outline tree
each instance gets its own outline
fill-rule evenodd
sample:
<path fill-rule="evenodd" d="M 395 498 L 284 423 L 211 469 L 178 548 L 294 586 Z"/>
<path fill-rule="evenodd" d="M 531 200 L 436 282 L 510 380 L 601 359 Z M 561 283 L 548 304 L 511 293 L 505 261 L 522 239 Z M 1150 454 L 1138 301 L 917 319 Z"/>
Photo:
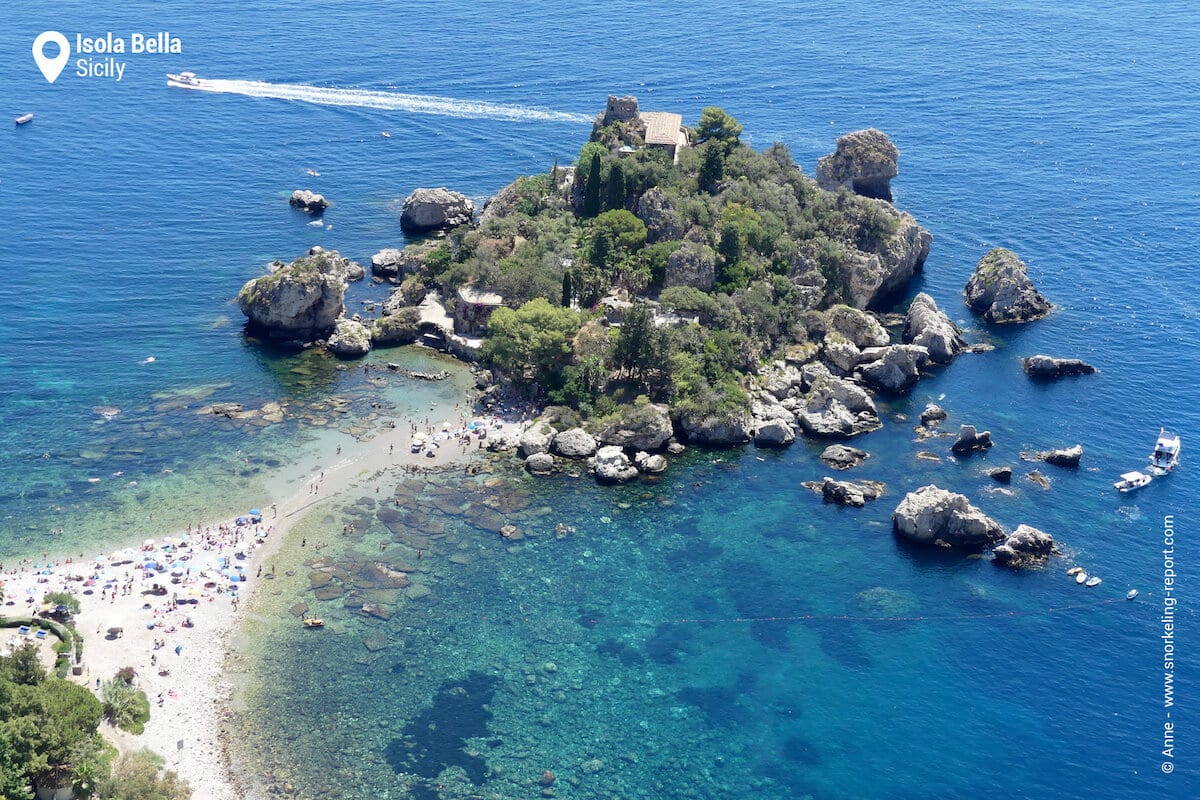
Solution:
<path fill-rule="evenodd" d="M 743 130 L 743 126 L 719 107 L 710 106 L 703 109 L 699 122 L 695 131 L 698 142 L 718 141 L 724 145 L 727 151 L 739 142 L 739 137 Z"/>
<path fill-rule="evenodd" d="M 652 313 L 648 305 L 644 303 L 635 303 L 624 315 L 613 350 L 613 363 L 620 369 L 628 371 L 631 376 L 637 379 L 643 379 L 651 373 L 661 369 L 666 358 L 666 341 L 664 333 L 654 325 Z"/>
<path fill-rule="evenodd" d="M 500 308 L 493 313 L 489 322 L 489 335 L 481 350 L 481 356 L 514 378 L 520 380 L 524 378 L 526 367 L 533 368 L 531 380 L 556 379 L 572 355 L 571 343 L 580 326 L 580 315 L 572 309 L 553 306 L 545 298 L 537 298 L 526 303 L 518 309 Z"/>
<path fill-rule="evenodd" d="M 564 307 L 570 307 L 574 296 L 570 271 L 565 271 L 562 280 L 562 298 L 561 305 Z"/>
<path fill-rule="evenodd" d="M 14 744 L 11 736 L 4 726 L 0 726 L 0 798 L 7 800 L 29 800 L 34 796 L 29 777 L 25 769 L 25 761 L 18 749 Z"/>
<path fill-rule="evenodd" d="M 600 211 L 602 180 L 600 153 L 593 152 L 584 190 L 584 200 L 582 216 L 587 217 L 595 217 Z"/>
<path fill-rule="evenodd" d="M 191 800 L 191 791 L 187 784 L 172 771 L 163 769 L 161 759 L 150 751 L 144 749 L 124 756 L 115 764 L 110 777 L 98 783 L 97 796 L 116 800 Z"/>
<path fill-rule="evenodd" d="M 716 193 L 719 183 L 724 177 L 724 163 L 726 155 L 723 147 L 711 143 L 705 145 L 703 149 L 703 158 L 698 177 L 698 182 L 700 189 L 711 194 Z"/>
<path fill-rule="evenodd" d="M 605 207 L 610 210 L 625 209 L 626 183 L 623 169 L 620 163 L 614 163 L 609 172 L 605 203 Z"/>

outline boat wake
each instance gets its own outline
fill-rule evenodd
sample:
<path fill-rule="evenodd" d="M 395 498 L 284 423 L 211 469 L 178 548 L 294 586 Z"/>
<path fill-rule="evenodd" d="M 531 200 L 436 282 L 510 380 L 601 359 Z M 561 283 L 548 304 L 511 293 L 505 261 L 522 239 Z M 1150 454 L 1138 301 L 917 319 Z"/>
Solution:
<path fill-rule="evenodd" d="M 404 111 L 414 113 L 455 117 L 515 121 L 546 121 L 584 124 L 592 121 L 590 117 L 580 114 L 474 100 L 468 100 L 429 95 L 417 95 L 384 91 L 315 86 L 304 84 L 287 84 L 238 80 L 204 79 L 186 88 L 190 90 L 242 95 L 252 97 L 288 100 L 322 105 Z"/>

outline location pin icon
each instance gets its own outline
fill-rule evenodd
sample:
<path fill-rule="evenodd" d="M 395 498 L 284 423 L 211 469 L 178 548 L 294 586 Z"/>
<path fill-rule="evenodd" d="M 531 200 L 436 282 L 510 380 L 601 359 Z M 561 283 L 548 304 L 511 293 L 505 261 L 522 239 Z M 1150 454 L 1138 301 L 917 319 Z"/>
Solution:
<path fill-rule="evenodd" d="M 66 37 L 58 31 L 45 31 L 37 36 L 33 42 L 32 51 L 36 64 L 48 82 L 54 83 L 61 73 L 70 57 L 70 46 Z M 50 58 L 46 57 L 43 51 L 44 47 L 49 41 L 58 45 L 59 51 L 57 55 Z"/>

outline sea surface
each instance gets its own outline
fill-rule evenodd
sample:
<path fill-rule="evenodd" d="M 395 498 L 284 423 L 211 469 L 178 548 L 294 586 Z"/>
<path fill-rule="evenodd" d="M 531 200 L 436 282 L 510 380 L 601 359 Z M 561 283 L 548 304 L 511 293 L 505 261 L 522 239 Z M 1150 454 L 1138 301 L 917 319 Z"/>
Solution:
<path fill-rule="evenodd" d="M 799 485 L 828 473 L 810 442 L 782 451 L 690 451 L 659 480 L 601 489 L 584 477 L 535 481 L 515 472 L 362 480 L 361 494 L 307 516 L 296 531 L 310 544 L 279 555 L 280 580 L 259 596 L 233 666 L 240 765 L 264 793 L 289 789 L 298 797 L 830 798 L 1009 797 L 1187 797 L 1199 794 L 1192 592 L 1200 572 L 1194 532 L 1200 481 L 1190 454 L 1200 423 L 1196 236 L 1200 226 L 1198 19 L 1191 3 L 740 3 L 207 3 L 195 10 L 137 0 L 110 9 L 78 2 L 7 7 L 0 30 L 0 111 L 37 120 L 0 132 L 3 269 L 0 298 L 0 561 L 101 548 L 255 505 L 390 418 L 455 401 L 460 385 L 370 379 L 318 355 L 276 352 L 246 340 L 232 296 L 273 259 L 291 260 L 318 244 L 364 262 L 378 248 L 403 245 L 397 202 L 415 187 L 445 185 L 483 201 L 518 175 L 572 162 L 607 94 L 637 94 L 643 108 L 676 111 L 693 123 L 707 104 L 733 113 L 756 148 L 783 141 L 808 173 L 843 133 L 872 125 L 886 131 L 902 151 L 894 201 L 934 233 L 933 252 L 912 291 L 926 291 L 992 353 L 964 355 L 885 407 L 886 428 L 855 441 L 874 455 L 856 474 L 888 483 L 887 495 L 863 510 L 830 508 Z M 931 482 L 961 492 L 1008 527 L 1027 522 L 1052 533 L 1066 554 L 1044 570 L 1013 574 L 982 560 L 909 548 L 892 537 L 888 515 L 905 492 Z M 1015 249 L 1056 313 L 1020 328 L 986 328 L 962 305 L 961 289 L 979 256 L 995 245 Z M 53 86 L 35 70 L 29 45 L 46 29 L 91 37 L 167 31 L 182 42 L 181 55 L 121 54 L 123 79 L 75 76 L 77 54 Z M 955 462 L 945 440 L 913 442 L 915 417 L 929 400 L 993 434 L 993 451 Z M 1174 529 L 1178 598 L 1177 705 L 1163 706 L 1163 527 Z M 1116 475 L 1141 465 L 1161 425 L 1184 436 L 1182 467 L 1133 497 L 1111 491 Z M 1036 353 L 1088 359 L 1099 374 L 1045 385 L 1024 378 L 1019 357 Z M 1082 443 L 1080 470 L 1043 467 L 1050 489 L 1027 482 L 1020 451 Z M 287 423 L 232 422 L 196 412 L 209 402 L 284 403 Z M 314 188 L 333 200 L 319 228 L 285 202 L 293 188 Z M 226 82 L 222 94 L 167 89 L 162 73 L 186 69 Z M 443 363 L 422 351 L 392 350 L 373 356 L 423 370 Z M 1004 463 L 1018 469 L 1008 496 L 982 473 Z M 1105 582 L 1085 591 L 1063 574 L 1078 563 Z M 328 619 L 321 633 L 297 628 L 303 610 Z M 352 290 L 349 306 L 382 293 L 366 285 Z M 1163 755 L 1168 711 L 1179 746 Z M 386 620 L 360 613 L 362 602 L 384 605 Z M 516 524 L 522 538 L 500 538 L 501 524 Z"/>

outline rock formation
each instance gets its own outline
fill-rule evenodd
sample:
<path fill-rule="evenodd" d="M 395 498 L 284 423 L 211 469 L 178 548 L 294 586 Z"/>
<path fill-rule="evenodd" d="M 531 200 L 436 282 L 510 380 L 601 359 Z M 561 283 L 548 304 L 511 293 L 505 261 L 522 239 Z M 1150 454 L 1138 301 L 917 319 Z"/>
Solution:
<path fill-rule="evenodd" d="M 551 474 L 555 468 L 555 461 L 552 455 L 543 451 L 542 453 L 534 453 L 527 456 L 524 463 L 526 468 L 531 474 L 543 476 Z"/>
<path fill-rule="evenodd" d="M 522 432 L 519 439 L 519 448 L 521 453 L 526 456 L 549 452 L 555 432 L 549 424 L 541 420 L 537 420 Z"/>
<path fill-rule="evenodd" d="M 1014 568 L 1037 566 L 1044 564 L 1048 557 L 1055 552 L 1055 543 L 1051 535 L 1028 525 L 1020 524 L 993 552 L 995 563 Z"/>
<path fill-rule="evenodd" d="M 661 449 L 673 435 L 673 428 L 667 405 L 644 404 L 618 406 L 618 418 L 605 426 L 598 434 L 599 441 L 605 445 L 614 445 L 637 450 L 652 451 Z"/>
<path fill-rule="evenodd" d="M 370 351 L 372 343 L 372 336 L 364 324 L 354 320 L 342 318 L 337 321 L 334 331 L 327 341 L 327 347 L 335 355 L 342 358 L 358 358 L 364 356 Z"/>
<path fill-rule="evenodd" d="M 1012 466 L 1001 466 L 988 471 L 987 475 L 997 482 L 1006 484 L 1010 482 L 1013 472 Z"/>
<path fill-rule="evenodd" d="M 893 393 L 904 393 L 910 390 L 920 378 L 920 370 L 929 361 L 929 354 L 926 348 L 916 345 L 892 345 L 884 348 L 868 348 L 861 353 L 858 373 L 865 382 L 872 387 Z"/>
<path fill-rule="evenodd" d="M 553 438 L 550 450 L 555 454 L 574 459 L 591 457 L 597 450 L 596 439 L 581 428 L 575 427 L 557 433 Z"/>
<path fill-rule="evenodd" d="M 960 330 L 938 306 L 931 296 L 925 293 L 919 293 L 914 299 L 905 316 L 903 335 L 903 342 L 926 347 L 931 360 L 937 363 L 949 363 L 957 354 L 965 349 L 966 345 Z"/>
<path fill-rule="evenodd" d="M 686 413 L 680 415 L 679 426 L 689 442 L 712 446 L 727 446 L 743 444 L 750 440 L 750 423 L 747 416 L 739 414 L 731 416 L 716 416 L 712 415 L 696 416 Z"/>
<path fill-rule="evenodd" d="M 1050 303 L 1037 291 L 1028 275 L 1027 267 L 1013 251 L 996 247 L 984 255 L 978 263 L 964 290 L 966 304 L 975 312 L 983 315 L 985 320 L 992 323 L 1018 323 L 1039 319 L 1049 314 L 1052 308 Z"/>
<path fill-rule="evenodd" d="M 930 403 L 926 407 L 921 413 L 919 419 L 923 425 L 940 422 L 946 419 L 948 415 L 946 411 L 936 404 Z"/>
<path fill-rule="evenodd" d="M 647 243 L 651 244 L 664 241 L 680 240 L 685 232 L 681 216 L 673 207 L 663 191 L 656 186 L 646 191 L 639 199 L 635 208 L 635 214 L 647 227 Z"/>
<path fill-rule="evenodd" d="M 959 437 L 951 448 L 952 452 L 958 455 L 964 455 L 975 451 L 984 450 L 992 447 L 993 443 L 991 439 L 990 431 L 977 432 L 974 425 L 962 424 L 960 428 Z"/>
<path fill-rule="evenodd" d="M 835 332 L 859 349 L 888 346 L 890 340 L 888 332 L 872 313 L 842 304 L 831 307 L 823 314 L 827 332 Z"/>
<path fill-rule="evenodd" d="M 1023 358 L 1023 368 L 1025 373 L 1032 378 L 1052 380 L 1066 376 L 1095 374 L 1095 367 L 1079 359 L 1061 359 L 1039 354 Z"/>
<path fill-rule="evenodd" d="M 614 446 L 606 446 L 598 449 L 591 462 L 598 480 L 607 483 L 618 483 L 627 481 L 638 476 L 638 470 L 632 463 L 622 448 Z"/>
<path fill-rule="evenodd" d="M 753 438 L 754 444 L 759 447 L 784 447 L 793 443 L 795 439 L 795 433 L 791 424 L 782 419 L 775 418 L 762 421 L 754 427 Z"/>
<path fill-rule="evenodd" d="M 1021 457 L 1027 461 L 1043 461 L 1052 465 L 1068 467 L 1078 467 L 1083 453 L 1083 446 L 1078 444 L 1072 447 L 1033 452 L 1022 452 Z"/>
<path fill-rule="evenodd" d="M 834 444 L 824 448 L 819 457 L 822 462 L 831 467 L 838 470 L 845 470 L 857 466 L 871 456 L 867 451 L 840 444 Z"/>
<path fill-rule="evenodd" d="M 819 481 L 810 481 L 802 483 L 805 487 L 823 496 L 824 501 L 844 506 L 863 507 L 865 502 L 874 500 L 881 496 L 886 487 L 882 482 L 874 481 L 863 481 L 855 482 L 834 480 L 828 476 Z"/>
<path fill-rule="evenodd" d="M 840 276 L 846 302 L 858 308 L 878 309 L 889 305 L 897 296 L 905 291 L 915 274 L 921 270 L 928 255 L 932 241 L 932 235 L 919 225 L 911 215 L 897 210 L 886 204 L 878 203 L 880 213 L 892 218 L 893 231 L 883 238 L 870 254 L 855 249 L 845 251 Z"/>
<path fill-rule="evenodd" d="M 474 203 L 464 195 L 442 187 L 438 188 L 420 188 L 413 191 L 404 201 L 401 216 L 401 225 L 404 232 L 418 234 L 438 230 L 445 230 L 471 223 L 474 213 Z"/>
<path fill-rule="evenodd" d="M 845 380 L 831 376 L 827 371 L 825 375 L 816 379 L 797 414 L 798 421 L 804 430 L 817 437 L 845 438 L 879 429 L 882 425 L 874 402 L 863 389 Z"/>
<path fill-rule="evenodd" d="M 708 245 L 686 242 L 668 256 L 663 282 L 664 288 L 675 286 L 690 286 L 706 292 L 711 290 L 715 281 L 717 259 L 715 251 Z"/>
<path fill-rule="evenodd" d="M 651 454 L 643 451 L 639 451 L 635 453 L 634 462 L 638 470 L 646 474 L 659 474 L 663 472 L 667 469 L 667 461 L 665 457 L 660 454 Z"/>
<path fill-rule="evenodd" d="M 237 297 L 238 306 L 253 328 L 265 333 L 272 338 L 307 341 L 323 337 L 332 331 L 337 321 L 344 314 L 344 296 L 347 286 L 347 261 L 335 251 L 326 252 L 315 248 L 309 255 L 285 265 L 279 263 L 271 274 L 251 280 L 244 285 Z"/>
<path fill-rule="evenodd" d="M 379 346 L 392 346 L 414 343 L 420 336 L 420 311 L 414 307 L 402 307 L 375 320 L 371 327 L 371 337 L 374 343 Z"/>
<path fill-rule="evenodd" d="M 292 194 L 289 201 L 289 205 L 310 214 L 320 213 L 329 206 L 329 203 L 323 195 L 318 194 L 306 189 L 296 189 Z"/>
<path fill-rule="evenodd" d="M 838 138 L 835 152 L 819 159 L 816 176 L 820 188 L 832 191 L 844 186 L 863 196 L 891 201 L 890 180 L 898 174 L 898 164 L 899 150 L 884 133 L 876 129 L 867 129 L 850 133 Z"/>
<path fill-rule="evenodd" d="M 998 523 L 970 504 L 965 496 L 947 491 L 934 485 L 927 485 L 905 496 L 892 514 L 893 526 L 896 533 L 912 541 L 923 544 L 938 544 L 953 547 L 980 548 L 1003 538 L 1003 532 Z"/>

